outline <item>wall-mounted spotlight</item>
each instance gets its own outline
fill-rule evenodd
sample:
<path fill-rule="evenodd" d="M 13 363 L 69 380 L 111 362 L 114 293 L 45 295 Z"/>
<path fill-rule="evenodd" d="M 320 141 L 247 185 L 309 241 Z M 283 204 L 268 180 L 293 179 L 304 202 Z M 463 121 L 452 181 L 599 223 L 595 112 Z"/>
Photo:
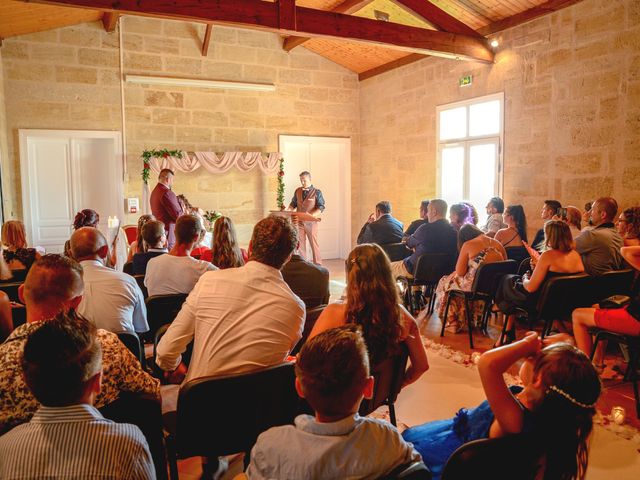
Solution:
<path fill-rule="evenodd" d="M 497 48 L 499 45 L 499 43 L 497 39 L 493 39 L 492 41 L 491 39 L 490 46 L 493 48 Z"/>

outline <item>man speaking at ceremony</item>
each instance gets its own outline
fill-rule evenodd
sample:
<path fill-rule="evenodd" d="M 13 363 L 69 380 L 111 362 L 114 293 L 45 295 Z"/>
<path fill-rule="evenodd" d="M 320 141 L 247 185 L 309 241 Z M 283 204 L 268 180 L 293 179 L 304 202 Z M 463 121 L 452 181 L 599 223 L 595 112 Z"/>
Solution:
<path fill-rule="evenodd" d="M 289 206 L 289 210 L 294 210 L 298 212 L 304 212 L 314 216 L 325 210 L 325 202 L 321 191 L 313 186 L 311 182 L 311 174 L 307 171 L 303 171 L 300 175 L 300 181 L 302 186 L 297 188 Z M 319 246 L 317 238 L 318 228 L 318 221 L 297 221 L 299 241 L 299 251 L 302 256 L 306 258 L 307 247 L 306 240 L 308 238 L 312 251 L 313 263 L 318 264 L 322 263 Z"/>

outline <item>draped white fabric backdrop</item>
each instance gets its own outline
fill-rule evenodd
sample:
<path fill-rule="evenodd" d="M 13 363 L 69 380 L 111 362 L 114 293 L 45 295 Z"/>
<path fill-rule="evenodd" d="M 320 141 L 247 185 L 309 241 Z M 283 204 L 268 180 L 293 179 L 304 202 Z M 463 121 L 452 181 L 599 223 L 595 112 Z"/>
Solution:
<path fill-rule="evenodd" d="M 156 157 L 150 159 L 149 163 L 152 171 L 157 174 L 165 168 L 181 172 L 193 172 L 202 167 L 212 174 L 219 174 L 224 173 L 235 167 L 245 173 L 257 167 L 265 174 L 275 174 L 278 170 L 279 164 L 282 154 L 278 152 L 265 154 L 260 152 L 225 152 L 219 156 L 213 152 L 184 152 L 183 158 L 175 157 L 160 158 Z M 143 183 L 142 213 L 150 213 L 150 186 Z M 150 182 L 154 181 L 150 177 Z"/>

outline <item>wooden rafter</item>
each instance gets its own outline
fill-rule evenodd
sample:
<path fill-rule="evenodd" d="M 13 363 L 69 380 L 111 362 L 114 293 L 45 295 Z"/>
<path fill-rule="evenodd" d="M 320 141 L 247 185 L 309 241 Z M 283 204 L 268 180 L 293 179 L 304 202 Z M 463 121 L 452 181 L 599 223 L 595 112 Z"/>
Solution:
<path fill-rule="evenodd" d="M 202 52 L 202 56 L 206 57 L 207 56 L 210 43 L 213 25 L 211 24 L 207 24 L 206 27 L 205 35 L 203 41 Z"/>
<path fill-rule="evenodd" d="M 116 13 L 112 12 L 104 12 L 102 19 L 103 27 L 106 32 L 111 32 L 115 31 L 120 15 Z"/>
<path fill-rule="evenodd" d="M 579 2 L 583 0 L 550 0 L 546 2 L 517 14 L 489 24 L 479 29 L 478 32 L 483 35 L 490 35 L 521 24 L 527 22 L 536 18 L 559 10 Z"/>
<path fill-rule="evenodd" d="M 359 73 L 358 77 L 360 81 L 364 80 L 383 73 L 402 66 L 412 63 L 425 58 L 425 56 L 420 54 L 411 54 L 406 56 L 371 69 L 363 72 Z"/>
<path fill-rule="evenodd" d="M 359 11 L 374 1 L 375 0 L 346 0 L 331 9 L 332 12 L 341 13 L 349 15 Z M 292 36 L 284 38 L 283 49 L 290 52 L 292 49 L 305 43 L 310 39 L 310 37 Z"/>
<path fill-rule="evenodd" d="M 457 19 L 427 0 L 390 0 L 395 4 L 409 11 L 416 16 L 419 17 L 443 31 L 478 37 L 482 36 L 480 34 L 464 23 Z"/>
<path fill-rule="evenodd" d="M 407 26 L 337 13 L 295 6 L 295 28 L 280 28 L 280 3 L 274 3 L 257 0 L 212 0 L 208 2 L 179 2 L 172 0 L 120 0 L 116 2 L 112 0 L 35 0 L 40 3 L 91 8 L 137 15 L 154 16 L 211 23 L 242 25 L 283 34 L 301 34 L 305 36 L 347 39 L 377 44 L 396 49 L 412 52 L 459 59 L 492 62 L 495 56 L 484 40 L 480 38 Z"/>

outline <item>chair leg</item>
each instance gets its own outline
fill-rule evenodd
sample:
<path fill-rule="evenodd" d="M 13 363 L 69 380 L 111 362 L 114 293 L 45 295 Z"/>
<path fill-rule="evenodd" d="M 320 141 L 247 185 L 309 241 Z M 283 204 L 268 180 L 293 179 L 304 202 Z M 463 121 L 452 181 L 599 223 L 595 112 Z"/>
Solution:
<path fill-rule="evenodd" d="M 470 307 L 469 302 L 467 297 L 465 295 L 464 299 L 465 309 L 468 327 L 469 332 L 469 336 L 470 348 L 472 349 L 474 348 L 473 343 L 473 316 L 470 310 Z"/>
<path fill-rule="evenodd" d="M 446 322 L 447 321 L 449 308 L 452 296 L 451 292 L 447 292 L 449 293 L 446 293 L 447 299 L 444 315 L 444 316 L 445 317 L 440 319 L 442 323 L 441 335 L 439 336 L 443 337 L 445 332 Z"/>
<path fill-rule="evenodd" d="M 174 440 L 171 436 L 167 435 L 165 438 L 165 444 L 169 466 L 170 480 L 179 480 L 178 468 L 177 461 L 177 453 L 175 447 Z"/>
<path fill-rule="evenodd" d="M 392 425 L 397 427 L 396 415 L 394 403 L 390 403 L 388 406 L 389 409 L 390 421 Z"/>

